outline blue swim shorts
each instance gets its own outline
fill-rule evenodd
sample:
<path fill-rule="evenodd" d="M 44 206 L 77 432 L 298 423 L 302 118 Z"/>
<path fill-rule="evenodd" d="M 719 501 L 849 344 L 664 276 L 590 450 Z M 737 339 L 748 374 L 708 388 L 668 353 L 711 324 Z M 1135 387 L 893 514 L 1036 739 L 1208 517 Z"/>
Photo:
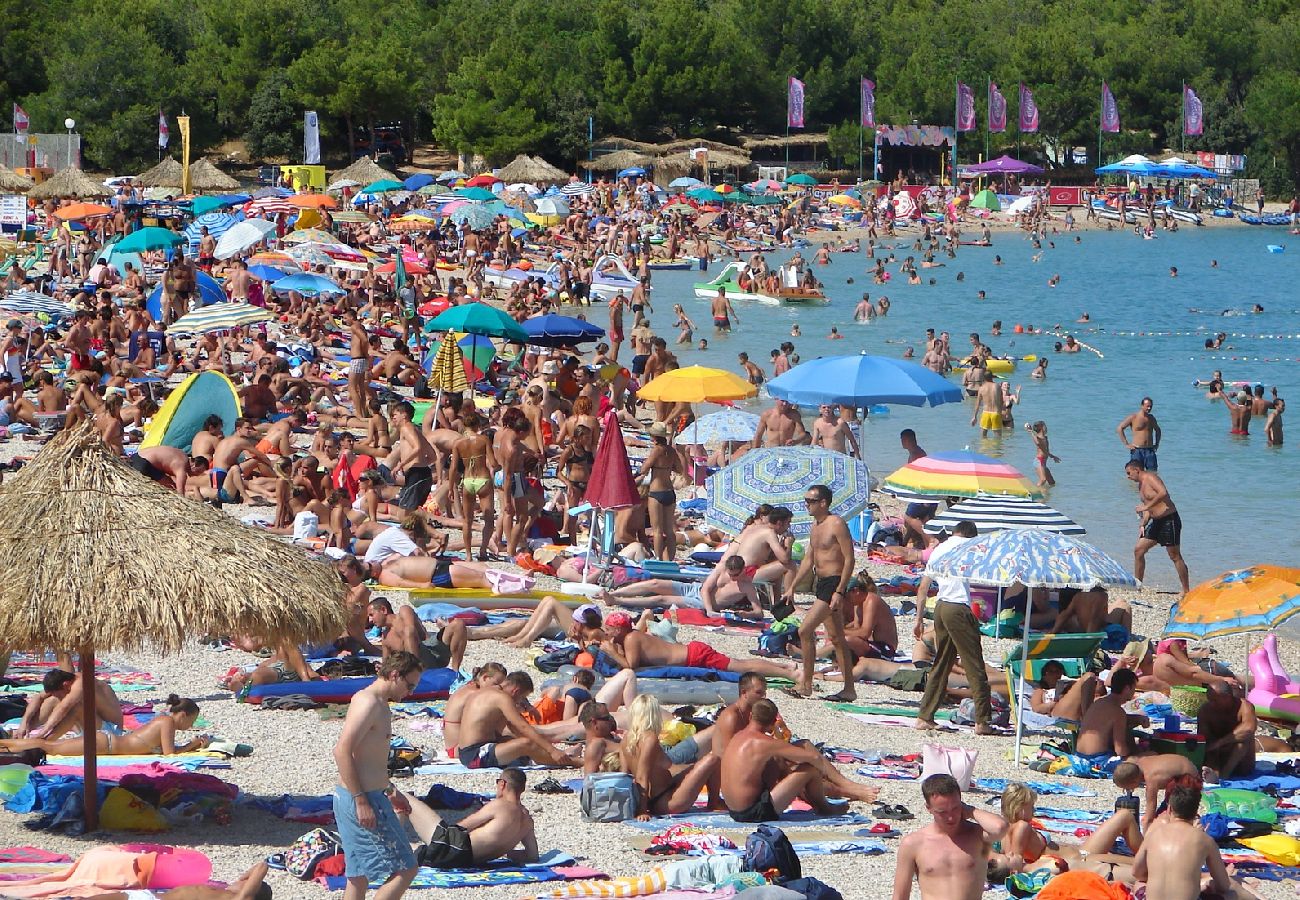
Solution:
<path fill-rule="evenodd" d="M 370 884 L 382 884 L 398 873 L 417 867 L 417 861 L 410 841 L 387 796 L 381 791 L 372 791 L 365 793 L 376 816 L 375 829 L 362 828 L 356 817 L 355 803 L 349 791 L 343 786 L 336 786 L 333 793 L 333 810 L 346 861 L 345 875 L 349 878 L 365 877 Z"/>

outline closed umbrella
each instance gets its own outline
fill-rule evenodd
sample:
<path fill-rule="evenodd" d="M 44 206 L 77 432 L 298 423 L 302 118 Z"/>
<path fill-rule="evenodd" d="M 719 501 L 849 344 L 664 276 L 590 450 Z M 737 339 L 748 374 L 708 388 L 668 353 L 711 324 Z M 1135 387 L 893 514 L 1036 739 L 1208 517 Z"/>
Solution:
<path fill-rule="evenodd" d="M 457 342 L 452 340 L 443 340 L 428 360 L 429 382 L 430 387 L 435 387 L 439 392 L 462 393 L 470 387 L 464 367 L 464 356 Z"/>
<path fill-rule="evenodd" d="M 980 534 L 1011 528 L 1030 528 L 1070 535 L 1080 535 L 1086 533 L 1085 529 L 1054 508 L 1038 501 L 1022 497 L 976 497 L 963 500 L 926 522 L 924 528 L 926 533 L 937 534 L 943 531 L 952 531 L 958 522 L 965 520 L 973 523 Z"/>
<path fill-rule="evenodd" d="M 1276 630 L 1300 611 L 1300 569 L 1264 564 L 1231 571 L 1195 587 L 1172 607 L 1164 633 L 1166 637 L 1200 640 L 1250 632 Z"/>
<path fill-rule="evenodd" d="M 848 355 L 816 359 L 798 365 L 768 383 L 767 390 L 770 396 L 802 406 L 832 404 L 863 408 L 876 404 L 895 404 L 913 406 L 937 405 L 962 401 L 963 395 L 959 387 L 931 370 L 906 360 L 867 355 Z"/>
<path fill-rule="evenodd" d="M 225 330 L 270 321 L 275 317 L 271 312 L 264 308 L 245 303 L 226 302 L 213 304 L 187 314 L 176 321 L 167 330 L 169 334 L 193 334 Z"/>
<path fill-rule="evenodd" d="M 683 402 L 688 403 L 711 402 L 724 402 L 745 399 L 757 395 L 757 387 L 736 375 L 724 370 L 699 366 L 690 366 L 660 375 L 637 391 L 637 398 L 653 402 Z"/>
<path fill-rule="evenodd" d="M 276 292 L 284 292 L 295 291 L 301 294 L 308 295 L 327 293 L 334 293 L 343 294 L 347 291 L 330 279 L 316 274 L 301 273 L 288 276 L 276 282 L 273 287 Z"/>
<path fill-rule="evenodd" d="M 882 489 L 903 497 L 936 497 L 1017 496 L 1041 499 L 1041 491 L 1013 466 L 990 457 L 968 451 L 939 452 L 912 461 L 889 475 L 881 485 Z"/>
<path fill-rule="evenodd" d="M 706 523 L 734 534 L 739 533 L 758 505 L 765 503 L 788 506 L 795 514 L 789 531 L 796 537 L 806 537 L 811 533 L 813 521 L 803 502 L 804 492 L 813 485 L 824 484 L 833 492 L 829 512 L 847 519 L 857 514 L 868 505 L 869 475 L 865 462 L 847 455 L 820 448 L 799 446 L 767 448 L 748 451 L 737 461 L 709 477 L 706 483 L 707 498 Z"/>
<path fill-rule="evenodd" d="M 595 568 L 592 549 L 597 531 L 602 533 L 602 545 L 613 540 L 615 525 L 615 510 L 635 506 L 642 501 L 629 462 L 623 437 L 616 413 L 611 408 L 602 418 L 600 439 L 589 476 L 584 505 L 569 511 L 573 516 L 589 510 L 602 512 L 599 526 L 594 516 L 588 532 L 586 563 L 583 569 L 584 585 Z M 608 553 L 601 552 L 600 557 L 608 559 Z"/>
<path fill-rule="evenodd" d="M 564 347 L 601 339 L 606 333 L 603 328 L 581 319 L 555 314 L 549 314 L 526 319 L 521 325 L 528 336 L 528 343 L 538 346 L 549 347 Z"/>
<path fill-rule="evenodd" d="M 231 226 L 218 241 L 215 253 L 217 259 L 224 260 L 232 258 L 272 236 L 277 232 L 275 224 L 264 219 L 249 219 Z"/>
<path fill-rule="evenodd" d="M 673 439 L 675 444 L 682 445 L 717 443 L 744 442 L 750 441 L 756 433 L 760 420 L 759 415 L 732 408 L 728 408 L 697 418 Z"/>

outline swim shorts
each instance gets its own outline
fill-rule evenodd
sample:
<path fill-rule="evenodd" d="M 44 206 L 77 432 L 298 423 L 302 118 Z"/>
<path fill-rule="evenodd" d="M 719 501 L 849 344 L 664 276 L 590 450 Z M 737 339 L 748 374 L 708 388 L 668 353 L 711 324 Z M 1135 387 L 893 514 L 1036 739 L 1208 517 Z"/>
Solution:
<path fill-rule="evenodd" d="M 632 359 L 631 370 L 633 374 L 639 376 L 644 374 L 645 366 L 649 356 L 648 354 L 637 354 Z"/>
<path fill-rule="evenodd" d="M 732 661 L 730 658 L 720 653 L 705 643 L 697 641 L 691 641 L 686 646 L 687 653 L 685 664 L 689 667 L 709 668 L 721 671 L 727 671 Z"/>
<path fill-rule="evenodd" d="M 446 668 L 451 658 L 451 648 L 441 640 L 442 635 L 441 631 L 438 635 L 430 637 L 420 644 L 420 658 L 425 670 Z"/>
<path fill-rule="evenodd" d="M 1136 461 L 1141 463 L 1146 471 L 1157 471 L 1157 459 L 1156 450 L 1151 447 L 1143 447 L 1141 448 L 1133 448 L 1130 452 L 1130 461 Z"/>
<path fill-rule="evenodd" d="M 829 603 L 832 601 L 835 594 L 839 591 L 840 576 L 823 576 L 817 578 L 814 585 L 814 594 L 817 599 Z"/>
<path fill-rule="evenodd" d="M 168 474 L 159 469 L 147 459 L 136 454 L 127 457 L 126 461 L 127 465 L 142 475 L 154 481 L 161 482 Z"/>
<path fill-rule="evenodd" d="M 422 507 L 429 497 L 433 484 L 433 476 L 430 466 L 417 466 L 407 469 L 405 482 L 395 501 L 400 508 L 408 511 L 412 511 Z"/>
<path fill-rule="evenodd" d="M 346 862 L 345 875 L 349 878 L 365 878 L 372 883 L 383 883 L 397 873 L 418 867 L 416 858 L 402 825 L 398 819 L 388 798 L 382 791 L 369 791 L 365 793 L 374 812 L 376 823 L 373 829 L 364 828 L 357 819 L 355 801 L 346 787 L 336 786 L 333 793 L 333 810 Z"/>
<path fill-rule="evenodd" d="M 695 609 L 703 609 L 703 603 L 701 594 L 702 582 L 685 582 L 674 585 L 674 589 L 677 595 L 675 605 Z"/>
<path fill-rule="evenodd" d="M 981 412 L 979 425 L 982 430 L 1001 430 L 1004 426 L 1002 414 L 997 412 Z"/>
<path fill-rule="evenodd" d="M 1165 516 L 1150 519 L 1143 529 L 1143 537 L 1150 540 L 1154 540 L 1158 545 L 1166 547 L 1179 546 L 1180 542 L 1182 523 L 1177 510 Z"/>
<path fill-rule="evenodd" d="M 491 741 L 457 748 L 457 757 L 461 764 L 471 769 L 504 768 L 503 764 L 497 759 L 496 752 L 497 742 Z M 523 767 L 533 764 L 529 757 L 520 757 L 511 761 L 510 765 Z"/>
<path fill-rule="evenodd" d="M 729 318 L 730 317 L 723 316 L 719 317 L 714 317 L 713 322 L 716 329 L 723 330 L 731 330 L 731 326 Z"/>
<path fill-rule="evenodd" d="M 450 571 L 452 563 L 444 560 L 438 560 L 431 578 L 431 584 L 433 587 L 446 588 L 454 588 L 454 583 Z"/>
<path fill-rule="evenodd" d="M 779 820 L 779 814 L 773 805 L 770 792 L 765 790 L 759 796 L 752 805 L 742 810 L 728 810 L 733 821 L 744 823 L 759 823 Z"/>
<path fill-rule="evenodd" d="M 440 823 L 432 832 L 428 843 L 420 845 L 416 852 L 416 857 L 420 865 L 438 869 L 462 869 L 475 868 L 470 833 L 463 827 L 451 824 Z"/>

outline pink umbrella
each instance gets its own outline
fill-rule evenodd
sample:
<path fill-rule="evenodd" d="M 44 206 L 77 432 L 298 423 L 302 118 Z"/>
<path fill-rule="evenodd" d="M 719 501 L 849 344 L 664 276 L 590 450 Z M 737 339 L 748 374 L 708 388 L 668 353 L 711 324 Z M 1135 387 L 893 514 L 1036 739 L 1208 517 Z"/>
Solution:
<path fill-rule="evenodd" d="M 612 539 L 614 532 L 614 510 L 635 506 L 641 499 L 634 479 L 616 414 L 611 410 L 603 416 L 601 437 L 589 477 L 584 506 L 573 512 L 590 508 L 594 514 L 598 510 L 604 513 L 602 531 L 606 539 Z M 588 535 L 587 562 L 583 569 L 583 584 L 592 569 L 592 544 L 597 526 L 594 518 Z"/>

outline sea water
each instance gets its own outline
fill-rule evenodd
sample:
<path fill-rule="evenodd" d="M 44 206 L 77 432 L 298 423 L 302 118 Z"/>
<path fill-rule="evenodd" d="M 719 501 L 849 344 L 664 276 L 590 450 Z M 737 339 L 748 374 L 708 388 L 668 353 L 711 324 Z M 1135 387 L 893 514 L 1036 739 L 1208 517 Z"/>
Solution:
<path fill-rule="evenodd" d="M 771 376 L 769 354 L 783 341 L 792 341 L 801 360 L 863 352 L 899 358 L 909 345 L 920 362 L 927 328 L 950 332 L 955 357 L 966 354 L 973 331 L 999 355 L 1049 357 L 1047 380 L 1030 379 L 1031 362 L 1020 362 L 1008 381 L 1022 392 L 1013 430 L 985 440 L 970 423 L 974 401 L 921 408 L 895 406 L 865 423 L 866 456 L 873 475 L 882 479 L 906 461 L 897 433 L 910 426 L 928 452 L 968 449 L 1005 460 L 1036 481 L 1034 447 L 1022 425 L 1041 419 L 1048 425 L 1056 483 L 1044 499 L 1088 529 L 1086 539 L 1130 566 L 1138 528 L 1136 488 L 1123 474 L 1129 455 L 1114 430 L 1149 395 L 1163 433 L 1158 467 L 1184 522 L 1182 545 L 1194 585 L 1227 570 L 1259 563 L 1298 564 L 1300 418 L 1290 423 L 1285 447 L 1266 447 L 1262 416 L 1252 419 L 1249 437 L 1229 436 L 1229 410 L 1192 383 L 1221 369 L 1226 380 L 1260 381 L 1293 404 L 1300 395 L 1300 298 L 1296 291 L 1300 252 L 1269 253 L 1266 245 L 1288 243 L 1280 227 L 1185 227 L 1148 241 L 1126 231 L 1050 235 L 1036 250 L 1023 233 L 994 233 L 992 248 L 963 247 L 943 268 L 919 269 L 924 284 L 910 287 L 894 262 L 889 284 L 874 285 L 865 253 L 833 254 L 830 265 L 813 267 L 832 302 L 824 307 L 773 307 L 737 302 L 739 323 L 731 334 L 715 334 L 707 300 L 695 297 L 692 286 L 721 270 L 717 261 L 708 273 L 663 270 L 654 274 L 652 325 L 686 365 L 703 364 L 739 371 L 737 352 L 744 351 Z M 1016 322 L 1047 330 L 1057 325 L 1100 352 L 1054 353 L 1055 334 L 1013 334 Z M 681 302 L 709 349 L 674 344 L 672 304 Z M 1176 577 L 1162 548 L 1148 554 L 1146 582 L 1161 589 L 1177 587 Z M 891 299 L 889 316 L 866 323 L 853 323 L 852 312 L 864 292 Z M 885 240 L 900 261 L 911 254 L 916 231 Z M 1203 341 L 1219 331 L 1230 335 L 1220 351 L 1205 350 Z M 757 411 L 771 402 L 762 394 L 746 407 Z M 772 266 L 790 258 L 786 251 L 768 255 Z M 1002 320 L 1002 337 L 990 335 L 993 320 Z M 592 311 L 590 318 L 603 326 L 604 312 Z M 819 243 L 800 252 L 811 261 Z M 846 339 L 827 338 L 833 325 Z M 1075 324 L 1085 310 L 1092 321 Z M 699 416 L 716 408 L 701 403 Z M 796 322 L 803 336 L 790 336 Z"/>

